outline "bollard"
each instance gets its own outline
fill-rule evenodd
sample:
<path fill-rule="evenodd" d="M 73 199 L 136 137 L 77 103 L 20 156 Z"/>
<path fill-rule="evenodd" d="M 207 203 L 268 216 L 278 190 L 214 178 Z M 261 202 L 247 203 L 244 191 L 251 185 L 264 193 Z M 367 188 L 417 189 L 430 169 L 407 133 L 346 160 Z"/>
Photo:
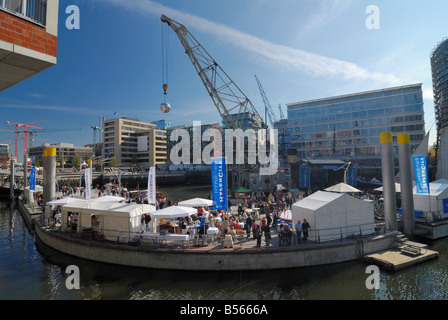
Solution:
<path fill-rule="evenodd" d="M 397 134 L 397 139 L 399 158 L 400 179 L 401 193 L 402 214 L 403 228 L 403 233 L 406 235 L 413 235 L 415 226 L 414 209 L 414 203 L 413 194 L 411 161 L 410 138 L 408 133 Z"/>
<path fill-rule="evenodd" d="M 381 132 L 380 135 L 381 152 L 382 162 L 381 161 L 382 169 L 383 190 L 384 206 L 384 212 L 385 224 L 386 230 L 398 230 L 397 213 L 395 183 L 394 160 L 393 156 L 392 139 L 392 132 Z"/>
<path fill-rule="evenodd" d="M 44 151 L 44 156 L 43 160 L 44 164 L 43 183 L 43 188 L 44 204 L 48 202 L 53 200 L 56 196 L 55 188 L 56 182 L 56 148 L 46 148 Z"/>

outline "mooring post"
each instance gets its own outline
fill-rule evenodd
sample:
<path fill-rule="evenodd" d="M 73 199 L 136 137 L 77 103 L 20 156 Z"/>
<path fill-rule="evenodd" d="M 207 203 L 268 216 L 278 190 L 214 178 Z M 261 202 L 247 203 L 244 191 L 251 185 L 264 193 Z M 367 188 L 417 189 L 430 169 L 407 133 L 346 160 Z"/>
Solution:
<path fill-rule="evenodd" d="M 384 212 L 385 224 L 386 230 L 398 230 L 397 213 L 396 197 L 395 184 L 395 177 L 394 162 L 392 142 L 392 132 L 381 132 L 380 135 L 381 152 L 382 160 L 381 164 L 382 166 L 383 193 L 384 205 Z"/>

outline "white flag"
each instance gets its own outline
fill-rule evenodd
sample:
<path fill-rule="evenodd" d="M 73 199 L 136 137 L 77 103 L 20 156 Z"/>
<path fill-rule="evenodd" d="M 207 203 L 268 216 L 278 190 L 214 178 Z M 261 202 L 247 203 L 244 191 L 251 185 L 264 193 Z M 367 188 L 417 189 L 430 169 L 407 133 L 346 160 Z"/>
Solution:
<path fill-rule="evenodd" d="M 155 167 L 153 166 L 151 166 L 149 171 L 148 180 L 148 203 L 151 204 L 155 204 L 156 202 L 156 183 Z"/>
<path fill-rule="evenodd" d="M 91 179 L 90 168 L 86 168 L 85 171 L 85 198 L 86 200 L 90 200 L 91 198 L 91 189 L 90 187 L 91 183 Z"/>

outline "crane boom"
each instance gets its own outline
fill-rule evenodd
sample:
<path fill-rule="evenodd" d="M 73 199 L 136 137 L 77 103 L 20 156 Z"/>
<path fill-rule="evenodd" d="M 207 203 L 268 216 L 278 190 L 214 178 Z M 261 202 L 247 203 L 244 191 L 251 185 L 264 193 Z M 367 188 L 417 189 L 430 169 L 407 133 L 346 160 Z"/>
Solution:
<path fill-rule="evenodd" d="M 252 120 L 247 127 L 255 129 L 266 128 L 265 124 L 250 100 L 239 88 L 187 29 L 185 26 L 163 15 L 161 15 L 161 21 L 168 24 L 174 30 L 202 81 L 217 109 L 221 117 L 226 128 L 233 129 L 242 128 L 247 113 L 252 114 Z"/>
<path fill-rule="evenodd" d="M 262 86 L 260 81 L 256 75 L 254 75 L 258 85 L 265 107 L 265 114 L 266 112 L 265 119 L 266 122 L 268 117 L 272 127 L 273 129 L 274 127 L 274 123 L 278 121 L 276 117 L 273 112 L 272 108 L 264 90 Z"/>

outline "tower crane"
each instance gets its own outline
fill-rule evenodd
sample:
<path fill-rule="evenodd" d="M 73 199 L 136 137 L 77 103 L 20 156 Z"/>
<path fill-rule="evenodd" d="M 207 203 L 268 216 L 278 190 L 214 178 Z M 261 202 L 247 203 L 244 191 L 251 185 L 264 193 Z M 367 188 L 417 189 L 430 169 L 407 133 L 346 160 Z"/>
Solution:
<path fill-rule="evenodd" d="M 51 129 L 35 130 L 31 129 L 26 131 L 26 133 L 28 133 L 30 137 L 29 141 L 29 145 L 28 148 L 32 148 L 33 146 L 33 141 L 38 140 L 33 138 L 35 136 L 39 133 L 54 132 L 76 131 L 80 131 L 82 129 L 80 128 L 67 128 L 65 129 Z"/>
<path fill-rule="evenodd" d="M 231 129 L 242 128 L 244 117 L 247 113 L 251 113 L 254 117 L 248 127 L 255 129 L 266 128 L 266 125 L 249 99 L 202 46 L 187 29 L 185 26 L 163 15 L 161 15 L 161 21 L 168 24 L 174 30 L 203 83 L 218 111 L 226 128 Z"/>
<path fill-rule="evenodd" d="M 18 135 L 20 134 L 24 134 L 24 155 L 25 157 L 27 153 L 28 137 L 28 133 L 26 132 L 29 128 L 44 129 L 33 125 L 42 122 L 46 120 L 42 120 L 40 121 L 25 124 L 19 123 L 14 123 L 6 120 L 6 124 L 13 125 L 15 126 L 15 131 L 13 131 L 15 134 L 15 153 L 16 161 L 18 161 Z M 24 131 L 22 132 L 19 131 L 19 128 L 23 128 Z M 2 130 L 5 131 L 7 130 Z"/>
<path fill-rule="evenodd" d="M 272 108 L 264 90 L 259 79 L 258 79 L 256 75 L 254 75 L 258 85 L 265 107 L 265 119 L 266 123 L 268 120 L 267 120 L 269 117 L 269 121 L 272 127 L 273 129 L 274 127 L 274 123 L 278 121 L 276 117 L 273 112 Z"/>
<path fill-rule="evenodd" d="M 279 103 L 280 118 L 280 120 L 285 120 L 285 117 L 281 106 Z"/>
<path fill-rule="evenodd" d="M 93 152 L 95 153 L 97 141 L 97 131 L 102 131 L 102 129 L 101 127 L 75 120 L 62 117 L 65 120 L 75 122 L 88 127 L 92 128 L 93 132 Z"/>

